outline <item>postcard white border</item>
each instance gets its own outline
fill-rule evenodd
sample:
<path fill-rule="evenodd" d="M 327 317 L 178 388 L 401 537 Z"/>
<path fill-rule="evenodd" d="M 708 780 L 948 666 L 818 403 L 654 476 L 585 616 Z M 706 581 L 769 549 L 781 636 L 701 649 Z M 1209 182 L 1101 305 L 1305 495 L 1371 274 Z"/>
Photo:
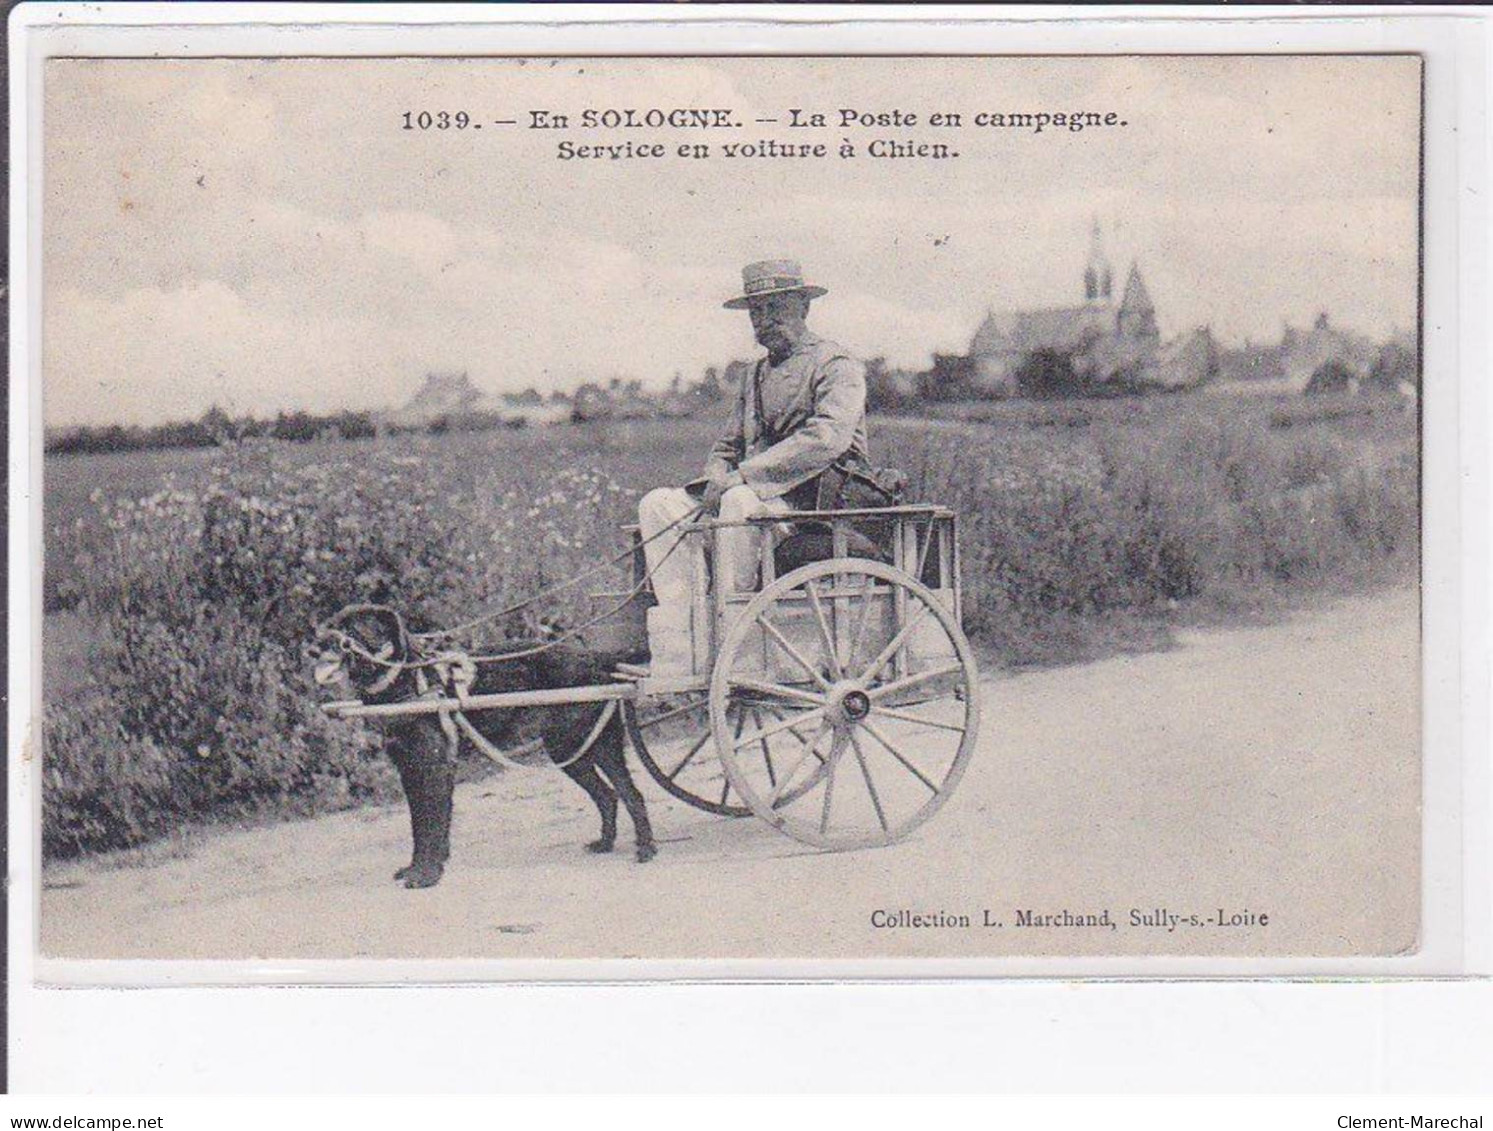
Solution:
<path fill-rule="evenodd" d="M 312 996 L 351 1018 L 409 998 L 394 991 L 310 990 L 265 995 L 252 990 L 162 989 L 144 995 L 38 989 L 37 982 L 181 987 L 187 985 L 387 984 L 391 982 L 826 979 L 884 982 L 984 978 L 1313 978 L 1458 977 L 1493 968 L 1489 870 L 1488 562 L 1487 89 L 1488 22 L 1468 9 L 1322 10 L 1024 9 L 794 7 L 789 9 L 570 6 L 158 5 L 52 7 L 26 3 L 11 16 L 11 226 L 12 236 L 10 525 L 10 971 L 12 1022 L 22 1063 L 37 1071 L 28 1034 L 61 1032 L 85 1015 L 105 1018 L 124 999 L 135 1013 L 198 1007 L 295 1012 Z M 39 279 L 40 61 L 51 55 L 908 54 L 1366 52 L 1419 52 L 1426 60 L 1424 287 L 1424 711 L 1425 715 L 1423 945 L 1413 956 L 1351 959 L 1029 958 L 831 962 L 735 961 L 66 963 L 36 960 L 37 790 L 29 748 L 39 689 L 40 434 Z M 866 987 L 863 1000 L 912 992 L 990 994 L 993 986 L 934 984 Z M 620 994 L 637 1007 L 639 987 L 569 987 L 590 1002 Z M 464 1013 L 463 990 L 425 989 L 419 1000 Z M 724 987 L 670 985 L 657 996 L 713 997 Z M 1154 1003 L 1163 986 L 1089 987 L 1091 998 L 1147 988 Z M 564 994 L 565 987 L 529 987 L 529 993 Z M 1169 987 L 1182 1000 L 1204 987 Z"/>

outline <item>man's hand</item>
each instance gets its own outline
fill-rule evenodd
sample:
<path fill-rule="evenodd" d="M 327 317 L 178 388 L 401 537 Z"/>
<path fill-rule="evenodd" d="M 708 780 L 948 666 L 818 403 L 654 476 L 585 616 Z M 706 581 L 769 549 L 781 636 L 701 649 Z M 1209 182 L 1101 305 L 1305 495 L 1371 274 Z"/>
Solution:
<path fill-rule="evenodd" d="M 706 511 L 711 514 L 718 514 L 721 499 L 725 492 L 736 486 L 744 485 L 744 480 L 738 471 L 731 471 L 725 474 L 713 477 L 707 484 L 703 496 L 703 504 Z"/>

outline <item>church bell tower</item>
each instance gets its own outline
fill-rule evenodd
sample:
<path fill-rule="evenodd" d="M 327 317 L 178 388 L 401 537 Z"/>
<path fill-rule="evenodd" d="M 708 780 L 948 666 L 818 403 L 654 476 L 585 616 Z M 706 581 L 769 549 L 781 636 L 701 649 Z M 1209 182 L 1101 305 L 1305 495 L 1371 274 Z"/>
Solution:
<path fill-rule="evenodd" d="M 1112 271 L 1103 249 L 1099 219 L 1095 217 L 1092 224 L 1090 246 L 1084 274 L 1085 300 L 1087 305 L 1108 306 L 1112 304 Z"/>

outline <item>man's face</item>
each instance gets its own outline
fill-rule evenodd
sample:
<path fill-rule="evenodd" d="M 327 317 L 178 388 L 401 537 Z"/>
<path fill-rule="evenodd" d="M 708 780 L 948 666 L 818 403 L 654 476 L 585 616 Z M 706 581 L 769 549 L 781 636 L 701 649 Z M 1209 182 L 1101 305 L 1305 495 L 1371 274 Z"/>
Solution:
<path fill-rule="evenodd" d="M 756 341 L 770 352 L 776 352 L 792 346 L 802 335 L 809 301 L 802 293 L 786 292 L 767 296 L 751 301 L 748 310 Z"/>

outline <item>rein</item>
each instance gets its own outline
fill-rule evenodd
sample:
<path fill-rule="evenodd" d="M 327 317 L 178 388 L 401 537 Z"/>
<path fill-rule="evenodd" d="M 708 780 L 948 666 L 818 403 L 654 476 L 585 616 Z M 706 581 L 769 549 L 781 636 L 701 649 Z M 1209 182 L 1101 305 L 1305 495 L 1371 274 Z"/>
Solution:
<path fill-rule="evenodd" d="M 417 671 L 446 664 L 478 664 L 520 660 L 547 652 L 573 640 L 587 630 L 619 613 L 651 583 L 653 569 L 646 569 L 638 582 L 613 606 L 548 640 L 536 640 L 512 651 L 471 656 L 463 652 L 446 649 L 423 654 L 426 642 L 447 641 L 473 628 L 506 617 L 543 599 L 564 591 L 632 556 L 639 546 L 645 546 L 698 517 L 703 508 L 695 509 L 618 555 L 563 582 L 537 592 L 524 599 L 451 628 L 420 633 L 407 633 L 402 616 L 388 605 L 355 604 L 344 607 L 316 629 L 317 635 L 333 638 L 342 652 L 356 655 L 370 664 L 388 669 L 368 691 L 378 693 L 388 689 L 407 670 Z M 335 623 L 357 612 L 391 613 L 399 623 L 400 645 L 406 659 L 396 660 L 373 654 L 349 634 L 335 627 Z M 662 565 L 681 546 L 682 538 L 669 547 L 658 564 Z"/>
<path fill-rule="evenodd" d="M 630 546 L 618 554 L 566 580 L 541 590 L 507 606 L 446 629 L 414 634 L 416 639 L 448 639 L 462 634 L 474 628 L 502 618 L 533 605 L 542 599 L 568 590 L 583 581 L 617 565 L 631 557 L 640 546 L 645 546 L 698 517 L 704 508 L 697 507 L 640 542 L 638 546 Z M 645 570 L 642 578 L 628 595 L 628 599 L 640 592 L 651 580 L 652 570 Z M 671 554 L 679 546 L 677 541 L 667 553 Z"/>

